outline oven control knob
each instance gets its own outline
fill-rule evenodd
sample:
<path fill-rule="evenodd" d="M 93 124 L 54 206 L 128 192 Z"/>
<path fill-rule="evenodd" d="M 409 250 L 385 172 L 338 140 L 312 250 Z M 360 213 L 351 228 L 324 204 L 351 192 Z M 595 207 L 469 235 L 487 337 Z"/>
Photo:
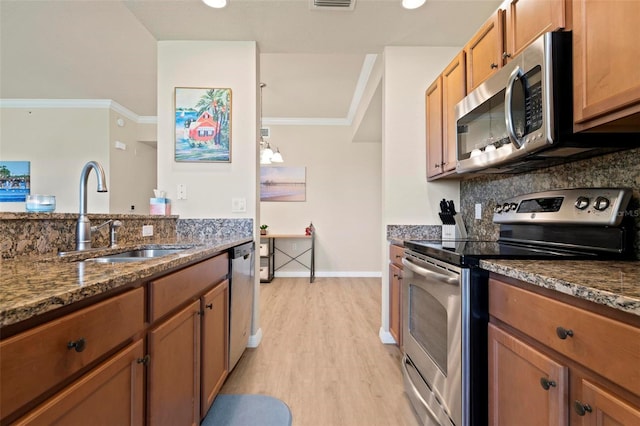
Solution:
<path fill-rule="evenodd" d="M 498 204 L 494 207 L 494 213 L 501 213 L 502 211 L 502 205 Z"/>
<path fill-rule="evenodd" d="M 515 211 L 517 207 L 517 204 L 515 203 L 511 203 L 510 206 L 510 210 L 511 210 Z"/>
<path fill-rule="evenodd" d="M 607 209 L 609 207 L 610 203 L 609 199 L 605 197 L 600 196 L 598 197 L 597 197 L 594 203 L 594 208 L 599 211 L 603 211 Z"/>
<path fill-rule="evenodd" d="M 503 211 L 504 212 L 508 212 L 510 209 L 510 204 L 508 203 L 504 203 L 502 207 Z"/>
<path fill-rule="evenodd" d="M 586 209 L 588 206 L 590 201 L 588 197 L 580 196 L 579 196 L 575 202 L 574 204 L 577 209 L 582 210 Z"/>

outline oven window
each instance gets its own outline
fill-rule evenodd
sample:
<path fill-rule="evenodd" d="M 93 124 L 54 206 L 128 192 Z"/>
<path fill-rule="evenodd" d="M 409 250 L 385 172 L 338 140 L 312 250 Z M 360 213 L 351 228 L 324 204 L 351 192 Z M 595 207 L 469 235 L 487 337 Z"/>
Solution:
<path fill-rule="evenodd" d="M 415 340 L 436 364 L 445 376 L 447 375 L 447 344 L 448 340 L 447 331 L 447 313 L 445 308 L 432 296 L 428 292 L 417 286 L 409 285 L 409 332 Z"/>

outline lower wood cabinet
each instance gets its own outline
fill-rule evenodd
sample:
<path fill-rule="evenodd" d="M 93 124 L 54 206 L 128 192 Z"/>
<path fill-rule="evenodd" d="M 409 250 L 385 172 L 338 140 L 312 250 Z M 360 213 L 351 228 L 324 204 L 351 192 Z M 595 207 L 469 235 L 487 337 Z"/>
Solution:
<path fill-rule="evenodd" d="M 143 408 L 144 386 L 143 374 L 144 370 L 143 341 L 137 340 L 71 385 L 66 388 L 19 420 L 14 424 L 21 425 L 50 425 L 55 424 L 69 426 L 77 425 L 82 426 L 89 424 L 112 425 L 144 425 Z"/>
<path fill-rule="evenodd" d="M 200 363 L 200 301 L 195 301 L 152 330 L 148 334 L 148 351 L 150 358 L 148 373 L 148 398 L 149 422 L 153 425 L 199 425 L 200 407 Z"/>
<path fill-rule="evenodd" d="M 524 426 L 567 424 L 568 368 L 490 323 L 488 332 L 489 346 L 489 419 L 491 425 L 517 425 Z"/>
<path fill-rule="evenodd" d="M 142 284 L 118 295 L 112 296 L 9 337 L 0 341 L 0 424 L 59 425 L 198 425 L 211 406 L 228 374 L 229 324 L 229 255 L 226 252 Z"/>
<path fill-rule="evenodd" d="M 640 320 L 600 307 L 595 313 L 587 307 L 577 306 L 566 300 L 558 300 L 551 294 L 540 294 L 534 286 L 493 275 L 489 283 L 489 416 L 491 425 L 640 425 Z"/>
<path fill-rule="evenodd" d="M 399 347 L 402 347 L 402 315 L 403 311 L 402 306 L 402 276 L 403 268 L 401 263 L 403 255 L 403 247 L 398 245 L 390 244 L 390 251 L 389 280 L 389 331 Z"/>
<path fill-rule="evenodd" d="M 203 314 L 202 319 L 201 370 L 201 418 L 205 416 L 213 403 L 228 374 L 229 368 L 229 359 L 228 355 L 229 341 L 229 281 L 225 280 L 207 293 L 201 299 L 201 305 Z"/>

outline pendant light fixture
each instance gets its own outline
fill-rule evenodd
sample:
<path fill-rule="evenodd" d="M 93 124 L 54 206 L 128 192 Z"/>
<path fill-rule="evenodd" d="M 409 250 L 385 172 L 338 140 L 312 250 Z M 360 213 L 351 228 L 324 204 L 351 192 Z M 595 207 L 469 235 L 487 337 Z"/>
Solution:
<path fill-rule="evenodd" d="M 402 6 L 406 9 L 415 9 L 421 7 L 424 3 L 425 5 L 426 0 L 402 0 Z"/>
<path fill-rule="evenodd" d="M 264 140 L 263 132 L 262 119 L 263 114 L 262 111 L 262 89 L 267 85 L 264 83 L 260 83 L 260 138 L 259 142 L 260 150 L 260 164 L 267 165 L 273 163 L 281 163 L 284 161 L 282 156 L 277 147 L 275 152 L 273 151 L 268 141 Z"/>
<path fill-rule="evenodd" d="M 227 0 L 202 0 L 204 4 L 210 7 L 220 9 L 218 8 L 223 8 L 227 6 Z"/>

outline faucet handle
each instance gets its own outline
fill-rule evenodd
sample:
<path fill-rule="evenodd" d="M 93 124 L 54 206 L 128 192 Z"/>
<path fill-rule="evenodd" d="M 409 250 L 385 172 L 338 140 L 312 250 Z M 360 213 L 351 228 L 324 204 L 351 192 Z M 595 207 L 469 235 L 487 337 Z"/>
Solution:
<path fill-rule="evenodd" d="M 118 220 L 114 220 L 110 222 L 110 247 L 112 248 L 117 247 L 117 233 L 118 229 L 122 226 L 122 222 Z"/>

